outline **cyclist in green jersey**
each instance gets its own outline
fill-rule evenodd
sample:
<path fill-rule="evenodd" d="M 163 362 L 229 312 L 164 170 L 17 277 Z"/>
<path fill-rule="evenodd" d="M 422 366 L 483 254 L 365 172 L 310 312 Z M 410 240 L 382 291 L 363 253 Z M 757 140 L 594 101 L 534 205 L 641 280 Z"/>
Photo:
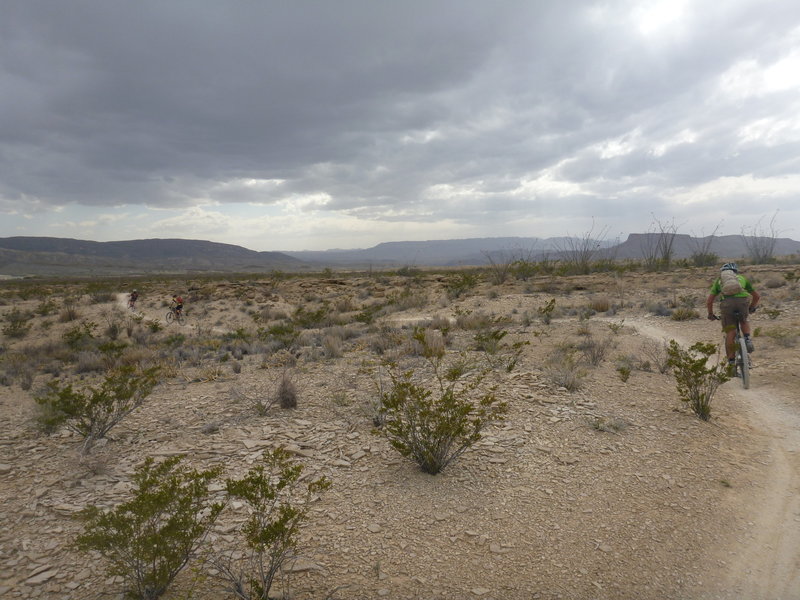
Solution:
<path fill-rule="evenodd" d="M 720 296 L 720 311 L 722 328 L 726 335 L 725 347 L 729 365 L 735 365 L 735 343 L 737 312 L 741 323 L 741 329 L 748 352 L 752 353 L 755 348 L 750 336 L 751 330 L 747 317 L 756 310 L 761 296 L 753 287 L 751 282 L 738 273 L 738 265 L 734 262 L 723 264 L 720 271 L 720 276 L 713 282 L 706 301 L 709 320 L 717 320 L 714 310 L 714 300 Z M 738 287 L 736 284 L 732 281 L 738 281 Z M 735 275 L 735 280 L 731 274 Z"/>

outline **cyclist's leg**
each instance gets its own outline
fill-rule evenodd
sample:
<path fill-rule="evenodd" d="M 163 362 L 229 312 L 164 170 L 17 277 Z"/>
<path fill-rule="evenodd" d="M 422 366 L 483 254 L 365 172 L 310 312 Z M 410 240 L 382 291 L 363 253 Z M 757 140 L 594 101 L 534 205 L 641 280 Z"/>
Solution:
<path fill-rule="evenodd" d="M 736 324 L 736 318 L 734 314 L 734 306 L 731 298 L 720 301 L 720 317 L 723 331 L 725 335 L 725 346 L 727 359 L 731 360 L 735 358 L 735 346 Z"/>

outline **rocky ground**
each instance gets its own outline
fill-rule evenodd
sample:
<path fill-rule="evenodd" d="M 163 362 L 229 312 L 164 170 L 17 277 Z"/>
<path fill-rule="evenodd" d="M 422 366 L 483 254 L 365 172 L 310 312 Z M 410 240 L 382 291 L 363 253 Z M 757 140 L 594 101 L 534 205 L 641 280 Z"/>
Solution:
<path fill-rule="evenodd" d="M 455 298 L 446 295 L 447 276 L 302 278 L 280 281 L 139 282 L 143 317 L 130 339 L 131 346 L 158 353 L 170 373 L 146 401 L 87 456 L 80 457 L 81 440 L 65 429 L 46 437 L 34 428 L 35 396 L 56 370 L 41 359 L 75 322 L 93 321 L 99 332 L 120 307 L 120 298 L 93 303 L 88 295 L 78 297 L 79 320 L 61 323 L 56 314 L 39 318 L 25 337 L 4 339 L 5 384 L 0 391 L 0 595 L 4 598 L 98 598 L 119 593 L 121 579 L 105 575 L 102 560 L 71 547 L 81 527 L 74 514 L 88 505 L 110 506 L 128 499 L 132 471 L 146 456 L 165 457 L 184 452 L 193 467 L 222 465 L 226 476 L 238 476 L 258 462 L 266 448 L 285 447 L 303 464 L 309 477 L 328 476 L 333 486 L 314 501 L 297 553 L 282 579 L 283 592 L 291 598 L 661 599 L 800 598 L 798 575 L 798 432 L 800 354 L 791 339 L 800 334 L 800 294 L 782 278 L 788 266 L 749 270 L 764 296 L 762 310 L 753 321 L 759 329 L 751 389 L 744 392 L 737 380 L 724 384 L 713 401 L 711 422 L 700 421 L 679 400 L 672 376 L 660 372 L 649 353 L 664 339 L 720 341 L 719 326 L 702 319 L 673 320 L 661 308 L 692 307 L 704 318 L 706 290 L 714 271 L 545 278 L 494 285 L 484 282 Z M 449 351 L 475 354 L 470 317 L 502 318 L 508 341 L 528 341 L 514 371 L 494 370 L 491 380 L 510 409 L 504 421 L 488 428 L 480 442 L 437 476 L 427 475 L 393 449 L 372 425 L 379 364 L 387 356 L 415 366 L 422 360 L 409 350 L 410 329 L 440 317 L 450 320 Z M 303 333 L 297 352 L 274 352 L 243 340 L 259 326 L 323 301 L 335 308 L 337 323 Z M 589 339 L 608 348 L 596 366 L 579 348 L 579 388 L 570 391 L 556 378 L 551 358 L 567 345 L 578 348 Z M 184 570 L 165 598 L 224 598 L 200 568 Z M 247 399 L 272 397 L 281 374 L 289 371 L 296 385 L 299 405 L 294 409 L 271 408 L 261 417 Z M 150 332 L 147 322 L 164 318 L 163 300 L 180 284 L 187 297 L 187 324 Z M 208 539 L 210 547 L 231 542 L 241 515 L 227 510 Z M 6 284 L 4 313 L 41 307 L 41 293 L 22 299 Z M 368 326 L 353 319 L 364 307 L 394 297 L 400 299 Z M 94 370 L 78 374 L 74 356 L 58 373 L 60 377 L 96 377 Z M 556 298 L 553 322 L 545 325 L 537 310 Z M 55 287 L 49 291 L 58 307 L 77 292 Z M 27 386 L 19 355 L 37 365 Z M 197 354 L 193 340 L 214 348 L 211 355 Z M 634 365 L 625 382 L 618 367 Z M 588 311 L 607 300 L 611 311 Z"/>

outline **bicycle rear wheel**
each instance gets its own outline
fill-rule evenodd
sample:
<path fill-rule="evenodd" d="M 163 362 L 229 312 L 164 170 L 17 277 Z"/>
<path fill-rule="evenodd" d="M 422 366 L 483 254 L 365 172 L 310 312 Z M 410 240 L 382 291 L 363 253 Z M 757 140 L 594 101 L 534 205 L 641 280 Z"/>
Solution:
<path fill-rule="evenodd" d="M 749 389 L 750 385 L 750 376 L 749 369 L 750 365 L 749 358 L 749 354 L 743 337 L 739 336 L 738 339 L 738 347 L 737 352 L 739 360 L 739 367 L 742 379 L 742 384 L 744 389 Z"/>
<path fill-rule="evenodd" d="M 173 321 L 174 317 L 174 313 L 172 311 L 168 311 L 170 312 L 166 313 L 165 318 L 166 323 L 169 324 Z"/>

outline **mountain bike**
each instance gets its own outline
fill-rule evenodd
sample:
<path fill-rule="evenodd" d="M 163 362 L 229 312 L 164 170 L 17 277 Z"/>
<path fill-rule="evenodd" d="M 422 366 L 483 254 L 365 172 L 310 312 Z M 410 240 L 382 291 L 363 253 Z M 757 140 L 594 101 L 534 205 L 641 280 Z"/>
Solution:
<path fill-rule="evenodd" d="M 183 311 L 178 312 L 175 307 L 171 307 L 169 311 L 165 316 L 165 320 L 167 324 L 171 324 L 173 321 L 177 321 L 181 325 L 185 325 L 185 317 Z"/>
<path fill-rule="evenodd" d="M 735 361 L 735 371 L 734 375 L 741 377 L 743 389 L 749 389 L 750 385 L 750 366 L 751 366 L 749 354 L 744 337 L 741 331 L 742 315 L 738 309 L 733 312 L 736 322 L 736 328 L 734 342 L 734 346 L 736 350 Z M 721 318 L 717 316 L 717 321 Z"/>

